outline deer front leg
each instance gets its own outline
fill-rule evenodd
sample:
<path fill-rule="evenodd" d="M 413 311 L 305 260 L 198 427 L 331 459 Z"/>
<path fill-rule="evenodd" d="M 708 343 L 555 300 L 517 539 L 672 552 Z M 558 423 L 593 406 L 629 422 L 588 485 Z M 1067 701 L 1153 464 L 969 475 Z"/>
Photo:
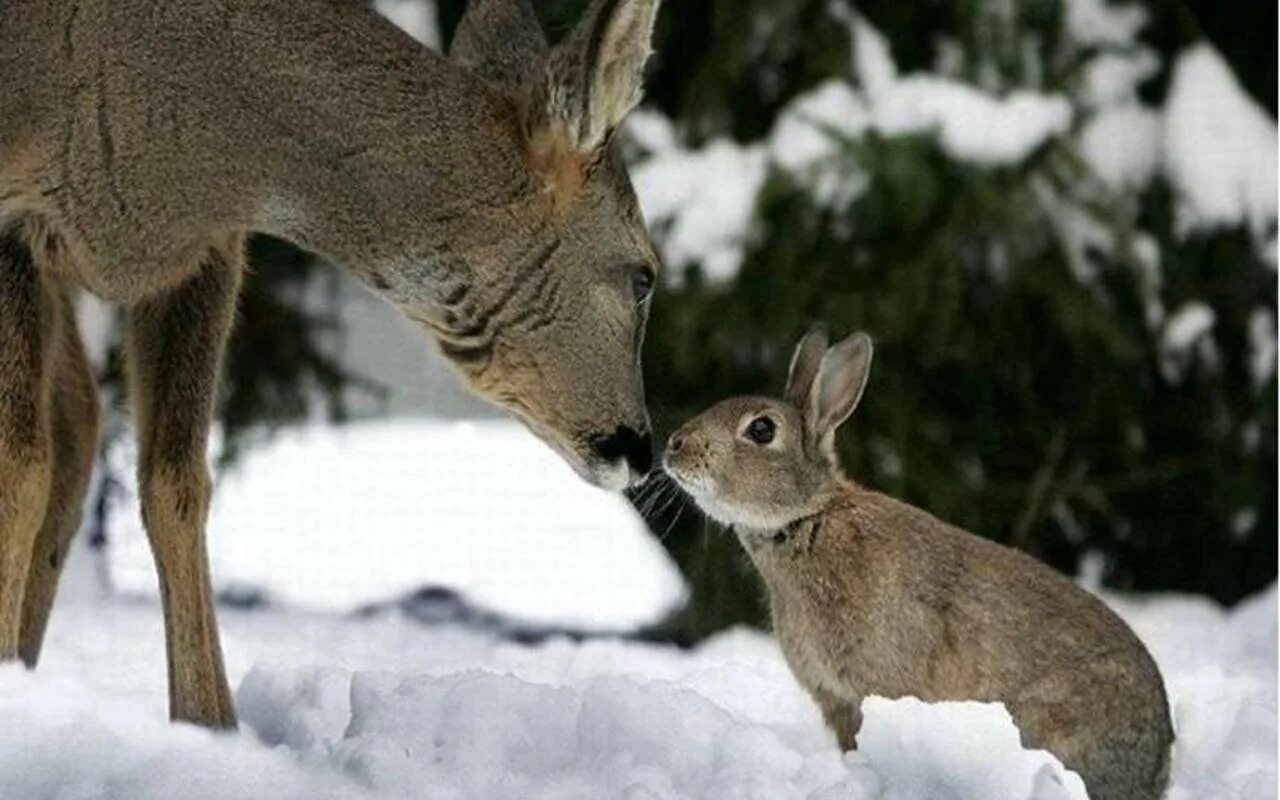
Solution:
<path fill-rule="evenodd" d="M 50 487 L 51 451 L 48 414 L 47 353 L 54 326 L 49 288 L 35 265 L 19 224 L 0 229 L 0 661 L 18 657 L 25 584 L 36 537 L 44 518 Z"/>
<path fill-rule="evenodd" d="M 157 568 L 164 611 L 171 718 L 214 727 L 233 728 L 236 723 L 219 642 L 205 540 L 205 526 L 212 484 L 206 462 L 206 448 L 221 355 L 231 322 L 242 262 L 242 242 L 231 247 L 210 251 L 197 275 L 166 295 L 132 308 L 127 340 L 134 408 L 139 436 L 139 478 L 143 518 Z"/>

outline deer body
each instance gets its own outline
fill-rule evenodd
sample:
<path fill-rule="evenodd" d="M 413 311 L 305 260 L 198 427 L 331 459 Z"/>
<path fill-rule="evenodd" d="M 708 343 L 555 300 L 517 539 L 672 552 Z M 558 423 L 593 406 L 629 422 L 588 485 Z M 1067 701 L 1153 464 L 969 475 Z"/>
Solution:
<path fill-rule="evenodd" d="M 258 231 L 278 235 L 367 275 L 377 269 L 392 270 L 399 258 L 438 262 L 446 279 L 440 250 L 457 239 L 457 223 L 471 217 L 535 219 L 522 205 L 541 199 L 526 187 L 511 102 L 473 74 L 394 30 L 389 23 L 353 2 L 274 3 L 269 0 L 163 4 L 141 13 L 130 4 L 68 1 L 35 5 L 0 33 L 0 47 L 32 56 L 3 69 L 5 93 L 0 94 L 0 184 L 4 210 L 43 217 L 68 249 L 59 266 L 92 291 L 113 302 L 133 303 L 177 285 L 194 273 L 211 238 L 230 231 Z M 20 48 L 30 41 L 58 41 L 59 47 Z M 229 47 L 227 28 L 239 33 Z"/>
<path fill-rule="evenodd" d="M 138 427 L 141 508 L 162 584 L 172 717 L 212 725 L 235 724 L 218 642 L 204 538 L 210 483 L 205 452 L 221 354 L 232 323 L 248 235 L 270 233 L 348 269 L 432 336 L 475 391 L 513 412 L 588 480 L 616 490 L 644 476 L 652 457 L 638 359 L 657 260 L 610 133 L 638 100 L 657 0 L 595 0 L 577 30 L 554 48 L 548 47 L 527 0 L 473 0 L 455 35 L 451 60 L 430 51 L 354 0 L 197 0 L 157 3 L 134 0 L 19 0 L 0 26 L 0 385 L 0 657 L 37 661 L 62 562 L 77 525 L 98 431 L 94 383 L 75 327 L 74 296 L 85 289 L 126 308 L 130 396 Z"/>

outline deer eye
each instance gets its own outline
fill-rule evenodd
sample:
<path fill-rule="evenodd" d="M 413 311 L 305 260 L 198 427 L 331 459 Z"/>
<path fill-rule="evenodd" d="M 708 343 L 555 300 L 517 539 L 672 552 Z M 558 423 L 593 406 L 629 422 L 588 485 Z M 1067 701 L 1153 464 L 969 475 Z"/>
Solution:
<path fill-rule="evenodd" d="M 747 437 L 752 441 L 761 445 L 765 445 L 769 443 L 773 440 L 776 430 L 776 426 L 773 420 L 766 416 L 761 416 L 752 420 L 747 427 L 746 432 Z"/>
<path fill-rule="evenodd" d="M 644 265 L 635 268 L 632 273 L 632 286 L 635 302 L 641 303 L 648 299 L 652 293 L 655 282 L 655 274 L 652 268 Z"/>

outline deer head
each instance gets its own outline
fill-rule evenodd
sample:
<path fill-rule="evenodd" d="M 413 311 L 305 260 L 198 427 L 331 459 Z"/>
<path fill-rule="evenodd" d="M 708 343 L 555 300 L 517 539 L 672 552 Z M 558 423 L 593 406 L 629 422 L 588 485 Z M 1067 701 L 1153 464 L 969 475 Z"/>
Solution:
<path fill-rule="evenodd" d="M 506 134 L 491 163 L 515 164 L 519 175 L 502 177 L 504 185 L 517 187 L 499 209 L 460 224 L 451 233 L 448 252 L 457 256 L 434 285 L 429 311 L 402 298 L 397 304 L 432 327 L 444 353 L 476 392 L 511 411 L 557 451 L 590 483 L 617 490 L 643 479 L 651 467 L 652 447 L 641 372 L 641 345 L 659 263 L 612 135 L 625 115 L 638 103 L 658 0 L 595 0 L 576 29 L 554 48 L 549 47 L 527 0 L 473 0 L 455 35 L 450 58 L 483 81 L 485 93 L 503 98 L 510 117 L 501 121 Z"/>

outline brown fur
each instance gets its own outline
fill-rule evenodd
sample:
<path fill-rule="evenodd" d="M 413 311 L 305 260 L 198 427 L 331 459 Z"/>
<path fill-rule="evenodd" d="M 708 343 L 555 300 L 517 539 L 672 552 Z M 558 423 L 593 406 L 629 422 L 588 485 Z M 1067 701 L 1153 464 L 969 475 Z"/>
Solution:
<path fill-rule="evenodd" d="M 825 334 L 813 333 L 798 348 L 786 394 L 788 402 L 757 398 L 728 399 L 691 421 L 673 435 L 664 460 L 668 470 L 708 513 L 733 527 L 768 586 L 775 632 L 792 671 L 815 699 L 843 749 L 855 748 L 862 699 L 869 695 L 1003 702 L 1020 726 L 1026 746 L 1048 749 L 1083 777 L 1094 800 L 1154 800 L 1163 792 L 1173 736 L 1162 679 L 1148 652 L 1129 628 L 1100 601 L 1032 558 L 946 524 L 923 511 L 857 485 L 842 476 L 834 456 L 833 432 L 858 404 L 871 362 L 871 340 L 859 334 L 827 350 Z M 750 422 L 764 415 L 777 426 L 772 441 L 762 445 L 748 437 Z"/>
<path fill-rule="evenodd" d="M 562 212 L 571 206 L 587 176 L 589 164 L 587 156 L 573 149 L 567 148 L 563 136 L 549 132 L 540 135 L 530 142 L 528 163 L 530 171 L 542 177 L 546 191 L 554 207 Z"/>
<path fill-rule="evenodd" d="M 657 0 L 597 0 L 565 43 L 549 49 L 526 0 L 474 0 L 457 29 L 453 62 L 422 47 L 361 4 L 347 0 L 208 0 L 154 4 L 125 0 L 49 0 L 22 4 L 0 27 L 0 349 L 0 657 L 36 663 L 67 544 L 77 525 L 97 434 L 96 399 L 72 315 L 75 294 L 85 289 L 129 309 L 128 357 L 141 454 L 139 469 L 143 513 L 161 579 L 173 717 L 213 725 L 235 724 L 219 648 L 204 541 L 209 485 L 205 451 L 220 356 L 232 321 L 247 236 L 258 231 L 285 239 L 351 270 L 430 334 L 477 392 L 511 410 L 592 482 L 618 489 L 646 472 L 650 453 L 639 356 L 649 304 L 633 278 L 658 267 L 634 195 L 609 134 L 638 99 Z"/>

